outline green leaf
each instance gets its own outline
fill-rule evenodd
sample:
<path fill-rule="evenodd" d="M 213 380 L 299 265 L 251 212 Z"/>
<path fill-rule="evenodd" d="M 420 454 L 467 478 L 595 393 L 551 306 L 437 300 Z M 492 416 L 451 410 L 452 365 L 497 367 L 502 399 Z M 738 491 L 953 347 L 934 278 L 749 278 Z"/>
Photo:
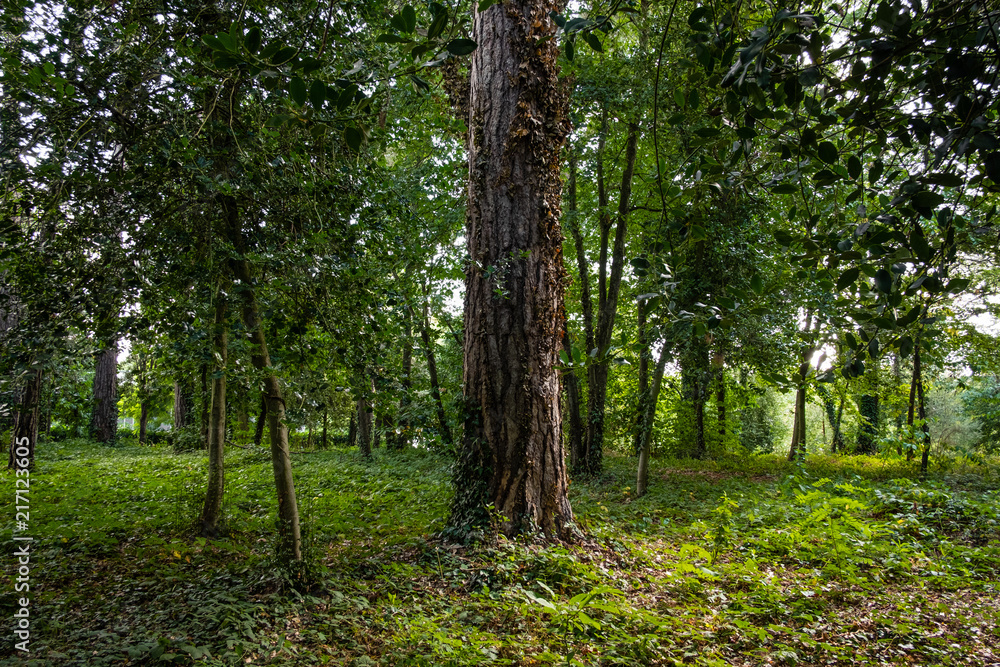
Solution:
<path fill-rule="evenodd" d="M 307 98 L 307 88 L 305 82 L 298 76 L 291 78 L 288 84 L 288 90 L 293 100 L 298 105 L 304 105 Z"/>
<path fill-rule="evenodd" d="M 690 238 L 694 241 L 702 241 L 707 239 L 707 233 L 705 229 L 701 226 L 696 224 L 692 224 L 690 228 L 689 234 Z"/>
<path fill-rule="evenodd" d="M 846 288 L 853 284 L 858 278 L 860 274 L 860 269 L 856 267 L 852 267 L 843 272 L 838 279 L 836 283 L 836 287 L 838 291 Z"/>
<path fill-rule="evenodd" d="M 326 84 L 317 79 L 312 82 L 309 93 L 309 98 L 312 106 L 318 110 L 322 107 L 326 100 Z"/>
<path fill-rule="evenodd" d="M 946 291 L 952 294 L 958 294 L 967 288 L 971 281 L 969 279 L 957 278 L 949 281 L 945 291 Z"/>
<path fill-rule="evenodd" d="M 430 90 L 430 84 L 425 80 L 418 76 L 414 75 L 410 75 L 410 79 L 414 87 L 417 92 L 426 92 Z"/>
<path fill-rule="evenodd" d="M 364 138 L 363 132 L 355 126 L 347 126 L 344 131 L 344 139 L 350 149 L 355 152 L 359 152 L 363 142 Z"/>
<path fill-rule="evenodd" d="M 794 194 L 799 192 L 799 186 L 791 183 L 781 183 L 771 188 L 771 191 L 776 194 Z"/>
<path fill-rule="evenodd" d="M 764 285 L 762 280 L 759 274 L 754 274 L 751 278 L 750 282 L 750 286 L 754 293 L 755 293 L 759 296 L 764 294 Z"/>
<path fill-rule="evenodd" d="M 586 42 L 594 51 L 599 52 L 603 52 L 603 47 L 600 41 L 596 35 L 591 32 L 583 32 L 583 38 Z"/>
<path fill-rule="evenodd" d="M 411 33 L 415 30 L 417 21 L 415 9 L 411 5 L 406 5 L 401 12 L 401 17 L 405 25 L 405 32 Z"/>
<path fill-rule="evenodd" d="M 874 278 L 876 288 L 882 293 L 889 294 L 892 288 L 892 276 L 886 269 L 878 269 Z"/>
<path fill-rule="evenodd" d="M 836 147 L 832 142 L 826 141 L 820 144 L 817 149 L 820 159 L 828 164 L 837 164 L 839 155 Z"/>
<path fill-rule="evenodd" d="M 943 203 L 945 197 L 935 192 L 926 190 L 918 192 L 914 195 L 912 200 L 915 207 L 922 208 L 934 208 Z"/>
<path fill-rule="evenodd" d="M 279 128 L 291 120 L 292 118 L 291 116 L 284 114 L 279 114 L 272 116 L 266 121 L 265 126 L 272 128 Z"/>
<path fill-rule="evenodd" d="M 247 49 L 252 53 L 257 53 L 260 48 L 262 40 L 262 32 L 260 28 L 255 26 L 248 31 L 245 42 Z"/>
<path fill-rule="evenodd" d="M 848 173 L 851 179 L 857 180 L 861 175 L 863 171 L 863 167 L 859 158 L 855 155 L 850 155 L 847 163 Z"/>
<path fill-rule="evenodd" d="M 449 16 L 447 12 L 445 11 L 437 14 L 431 23 L 426 34 L 428 39 L 435 39 L 441 35 L 447 25 Z"/>
<path fill-rule="evenodd" d="M 570 360 L 565 350 L 559 350 L 559 357 L 562 364 L 566 365 L 570 365 Z"/>
<path fill-rule="evenodd" d="M 228 51 L 226 46 L 217 36 L 211 35 L 206 35 L 202 37 L 202 41 L 208 46 L 212 49 L 218 51 Z"/>
<path fill-rule="evenodd" d="M 929 174 L 921 178 L 926 183 L 948 187 L 960 187 L 964 182 L 963 178 L 957 174 L 948 172 L 938 172 Z"/>
<path fill-rule="evenodd" d="M 920 225 L 916 223 L 909 237 L 910 247 L 914 255 L 919 259 L 924 262 L 928 261 L 931 256 L 931 250 Z"/>
<path fill-rule="evenodd" d="M 473 52 L 477 47 L 477 43 L 471 39 L 459 38 L 450 41 L 446 46 L 447 50 L 454 55 L 459 56 L 467 55 Z"/>
<path fill-rule="evenodd" d="M 391 33 L 384 33 L 377 36 L 375 41 L 379 43 L 403 43 L 412 41 Z"/>
<path fill-rule="evenodd" d="M 50 76 L 54 75 L 55 69 L 53 62 L 46 62 L 43 66 L 45 73 Z"/>
<path fill-rule="evenodd" d="M 276 52 L 271 60 L 272 64 L 278 65 L 286 63 L 292 59 L 298 51 L 295 47 L 287 46 L 281 48 Z"/>
<path fill-rule="evenodd" d="M 884 168 L 884 163 L 880 160 L 876 160 L 871 168 L 870 168 L 868 177 L 869 185 L 876 183 L 882 175 Z"/>
<path fill-rule="evenodd" d="M 499 0 L 481 0 L 477 6 L 477 11 L 481 13 L 485 11 L 490 7 L 497 3 Z"/>
<path fill-rule="evenodd" d="M 571 62 L 574 60 L 574 54 L 575 48 L 573 39 L 568 39 L 565 43 L 565 50 L 564 50 L 567 60 Z"/>

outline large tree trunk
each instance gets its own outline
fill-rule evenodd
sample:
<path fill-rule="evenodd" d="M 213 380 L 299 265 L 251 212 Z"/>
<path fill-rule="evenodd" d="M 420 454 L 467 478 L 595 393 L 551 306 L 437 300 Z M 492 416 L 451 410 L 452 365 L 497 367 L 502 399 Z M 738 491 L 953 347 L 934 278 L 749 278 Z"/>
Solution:
<path fill-rule="evenodd" d="M 96 355 L 95 374 L 93 382 L 93 395 L 90 432 L 93 438 L 102 443 L 111 443 L 116 439 L 117 433 L 117 342 L 111 342 L 109 346 Z"/>
<path fill-rule="evenodd" d="M 431 391 L 435 404 L 440 433 L 444 444 L 449 445 L 453 444 L 453 439 L 447 418 L 441 394 L 437 371 L 436 358 L 433 350 L 430 332 L 429 309 L 427 298 L 427 291 L 425 288 L 421 333 L 421 337 L 425 353 L 431 384 Z"/>
<path fill-rule="evenodd" d="M 601 249 L 599 269 L 599 294 L 598 317 L 595 340 L 599 361 L 588 368 L 588 409 L 589 415 L 587 439 L 587 472 L 595 474 L 601 471 L 604 445 L 604 424 L 609 366 L 604 358 L 610 348 L 616 316 L 624 264 L 625 242 L 633 176 L 637 152 L 638 126 L 634 123 L 630 124 L 625 151 L 625 165 L 622 173 L 613 245 L 611 252 L 610 277 L 608 273 L 608 245 L 611 227 L 611 218 L 607 210 L 608 202 L 604 186 L 602 153 L 607 121 L 605 108 L 602 120 L 602 133 L 598 155 L 599 217 L 600 221 Z"/>
<path fill-rule="evenodd" d="M 222 195 L 220 199 L 229 238 L 236 252 L 231 262 L 232 273 L 241 285 L 241 315 L 253 350 L 251 357 L 253 366 L 263 377 L 272 466 L 278 503 L 279 532 L 281 540 L 280 551 L 293 560 L 301 560 L 302 552 L 301 533 L 290 458 L 288 434 L 285 417 L 285 404 L 280 382 L 272 367 L 258 306 L 254 281 L 249 264 L 243 255 L 245 250 L 236 202 L 232 196 Z"/>
<path fill-rule="evenodd" d="M 175 381 L 174 388 L 173 431 L 175 434 L 182 429 L 190 425 L 191 413 L 193 410 L 193 393 L 189 379 Z"/>
<path fill-rule="evenodd" d="M 226 426 L 226 363 L 228 351 L 228 339 L 226 323 L 226 301 L 222 294 L 217 294 L 213 339 L 213 346 L 217 364 L 212 381 L 211 408 L 210 423 L 208 429 L 208 445 L 209 463 L 206 495 L 201 518 L 202 536 L 214 538 L 218 536 L 225 488 L 224 453 Z"/>
<path fill-rule="evenodd" d="M 572 516 L 562 444 L 557 361 L 562 331 L 564 273 L 561 252 L 559 155 L 568 130 L 566 92 L 558 79 L 556 29 L 549 14 L 560 6 L 545 0 L 512 0 L 474 13 L 473 39 L 479 44 L 470 63 L 469 182 L 467 217 L 468 263 L 466 277 L 464 356 L 465 428 L 460 457 L 455 473 L 456 494 L 449 523 L 459 531 L 488 523 L 490 504 L 505 520 L 498 528 L 508 536 L 538 528 L 550 538 L 572 538 Z"/>
<path fill-rule="evenodd" d="M 9 453 L 8 468 L 16 470 L 33 469 L 35 449 L 39 431 L 40 409 L 40 398 L 42 386 L 43 373 L 41 369 L 35 369 L 28 372 L 25 385 L 20 393 L 20 399 L 15 409 L 13 433 Z"/>

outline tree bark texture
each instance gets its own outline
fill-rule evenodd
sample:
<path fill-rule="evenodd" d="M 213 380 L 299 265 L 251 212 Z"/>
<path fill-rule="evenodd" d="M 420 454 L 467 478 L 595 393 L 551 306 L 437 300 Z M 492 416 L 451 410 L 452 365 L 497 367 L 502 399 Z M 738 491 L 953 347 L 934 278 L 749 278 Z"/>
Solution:
<path fill-rule="evenodd" d="M 859 397 L 858 404 L 859 414 L 861 418 L 859 426 L 857 438 L 856 453 L 861 454 L 874 455 L 877 450 L 876 440 L 879 421 L 879 396 L 871 394 L 865 394 Z"/>
<path fill-rule="evenodd" d="M 372 415 L 370 403 L 368 397 L 363 397 L 356 400 L 357 424 L 357 439 L 359 451 L 365 459 L 372 459 Z"/>
<path fill-rule="evenodd" d="M 39 369 L 34 369 L 27 374 L 26 383 L 20 393 L 20 399 L 15 410 L 13 432 L 9 453 L 8 468 L 16 470 L 33 468 L 35 449 L 39 432 L 40 412 L 40 400 L 43 376 L 43 371 Z M 27 455 L 23 455 L 26 449 Z"/>
<path fill-rule="evenodd" d="M 464 359 L 465 430 L 455 477 L 456 492 L 450 523 L 456 531 L 489 522 L 490 506 L 505 519 L 498 528 L 508 536 L 540 528 L 549 539 L 570 538 L 574 534 L 562 444 L 557 361 L 563 332 L 563 288 L 562 237 L 559 224 L 561 187 L 559 157 L 568 130 L 566 91 L 558 79 L 556 28 L 550 16 L 560 5 L 547 0 L 512 0 L 474 13 L 473 39 L 479 44 L 470 63 L 469 185 L 466 227 L 469 259 L 466 272 Z"/>
<path fill-rule="evenodd" d="M 630 124 L 625 150 L 625 163 L 621 178 L 618 209 L 615 222 L 615 232 L 611 254 L 610 275 L 608 275 L 608 247 L 612 223 L 610 215 L 607 211 L 608 203 L 604 185 L 602 152 L 607 121 L 605 108 L 598 157 L 599 217 L 600 223 L 601 249 L 599 271 L 599 298 L 595 342 L 600 362 L 588 367 L 588 419 L 586 471 L 593 475 L 601 471 L 604 445 L 604 424 L 609 367 L 605 357 L 610 347 L 617 311 L 624 265 L 625 243 L 632 184 L 637 153 L 638 127 L 635 123 Z"/>
<path fill-rule="evenodd" d="M 227 305 L 224 297 L 220 293 L 217 297 L 213 337 L 213 346 L 217 361 L 217 365 L 212 379 L 211 412 L 207 436 L 209 460 L 208 477 L 206 495 L 201 518 L 202 536 L 214 538 L 218 536 L 225 486 L 224 451 L 226 428 L 226 363 L 228 352 L 228 340 L 226 322 Z"/>
<path fill-rule="evenodd" d="M 91 422 L 90 430 L 93 438 L 102 443 L 112 443 L 117 437 L 117 418 L 118 414 L 117 405 L 117 344 L 113 341 L 109 346 L 96 355 L 95 372 L 93 383 L 93 392 Z"/>
<path fill-rule="evenodd" d="M 193 391 L 188 379 L 175 381 L 174 388 L 173 431 L 176 433 L 190 424 L 191 413 L 193 410 Z"/>

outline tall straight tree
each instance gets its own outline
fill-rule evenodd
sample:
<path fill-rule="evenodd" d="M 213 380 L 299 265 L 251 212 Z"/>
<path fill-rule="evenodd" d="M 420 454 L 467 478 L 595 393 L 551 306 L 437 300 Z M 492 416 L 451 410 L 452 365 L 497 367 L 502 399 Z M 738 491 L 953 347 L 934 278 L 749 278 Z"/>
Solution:
<path fill-rule="evenodd" d="M 547 0 L 513 0 L 474 12 L 473 36 L 478 45 L 470 64 L 468 204 L 466 226 L 469 259 L 466 269 L 464 364 L 465 431 L 455 475 L 456 492 L 450 522 L 456 530 L 488 522 L 490 505 L 505 518 L 500 528 L 507 536 L 539 527 L 549 538 L 570 538 L 572 515 L 562 443 L 557 356 L 561 347 L 564 273 L 561 254 L 559 157 L 567 132 L 567 96 L 558 79 L 555 25 L 549 14 L 560 6 Z"/>

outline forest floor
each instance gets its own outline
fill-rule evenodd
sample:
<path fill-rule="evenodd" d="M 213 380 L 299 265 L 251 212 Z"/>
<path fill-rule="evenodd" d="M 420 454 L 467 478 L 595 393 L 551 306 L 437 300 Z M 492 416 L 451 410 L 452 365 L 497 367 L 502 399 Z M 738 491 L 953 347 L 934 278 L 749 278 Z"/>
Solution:
<path fill-rule="evenodd" d="M 1000 467 L 965 463 L 935 464 L 929 478 L 921 481 L 914 462 L 862 457 L 811 457 L 800 469 L 772 456 L 751 456 L 708 462 L 653 460 L 650 494 L 632 498 L 634 459 L 609 456 L 601 478 L 571 484 L 573 508 L 585 538 L 573 545 L 544 545 L 539 540 L 497 541 L 462 548 L 436 540 L 450 503 L 449 461 L 431 452 L 377 453 L 367 464 L 353 451 L 296 452 L 293 457 L 306 548 L 304 565 L 290 569 L 273 556 L 275 505 L 268 451 L 232 449 L 227 453 L 226 540 L 207 541 L 195 535 L 207 467 L 205 454 L 173 454 L 165 447 L 107 447 L 81 440 L 41 444 L 30 490 L 30 537 L 30 654 L 15 652 L 10 630 L 0 643 L 0 665 L 546 665 L 1000 665 Z M 16 603 L 13 475 L 6 472 L 6 518 L 0 538 L 7 577 L 0 611 L 10 625 Z"/>

